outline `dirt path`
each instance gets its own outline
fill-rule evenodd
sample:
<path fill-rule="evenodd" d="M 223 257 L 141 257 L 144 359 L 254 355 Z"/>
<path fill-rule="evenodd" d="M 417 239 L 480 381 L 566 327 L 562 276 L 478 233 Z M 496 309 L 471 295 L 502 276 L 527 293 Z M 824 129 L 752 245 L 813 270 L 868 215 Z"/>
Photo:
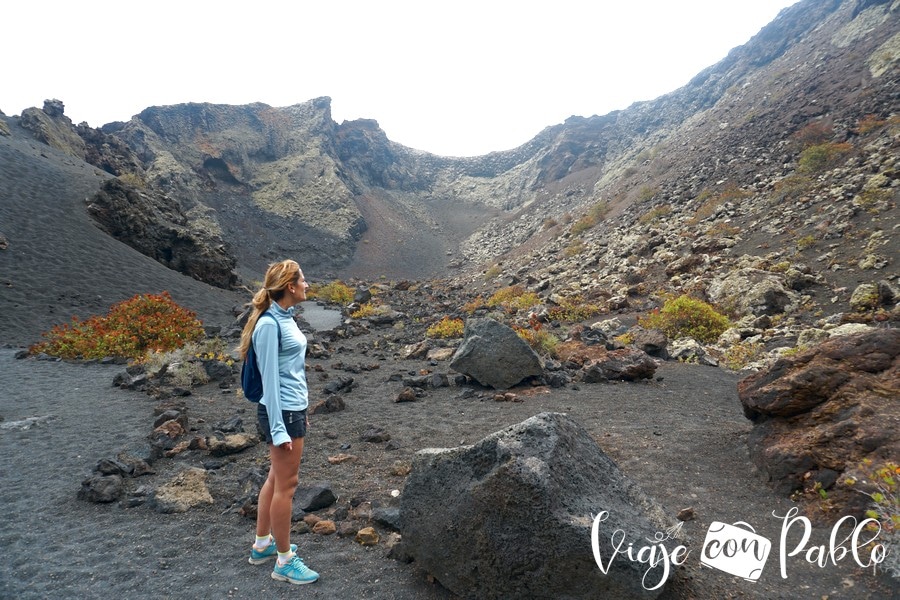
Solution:
<path fill-rule="evenodd" d="M 450 446 L 477 441 L 482 436 L 546 410 L 566 412 L 585 427 L 628 475 L 635 479 L 673 515 L 682 508 L 693 507 L 698 517 L 683 527 L 692 540 L 689 560 L 677 573 L 664 598 L 782 598 L 818 600 L 822 598 L 888 598 L 898 590 L 892 581 L 853 566 L 851 558 L 820 568 L 797 556 L 787 559 L 788 578 L 780 577 L 777 549 L 781 523 L 771 513 L 785 514 L 792 503 L 774 495 L 749 463 L 744 439 L 751 425 L 742 417 L 734 388 L 738 377 L 718 369 L 665 363 L 657 373 L 663 380 L 640 384 L 595 384 L 560 390 L 531 389 L 521 402 L 500 402 L 478 397 L 462 398 L 458 387 L 434 390 L 419 403 L 393 403 L 401 384 L 388 380 L 391 373 L 415 371 L 423 365 L 415 361 L 383 361 L 379 369 L 355 375 L 358 387 L 346 396 L 347 411 L 314 416 L 300 482 L 331 481 L 343 504 L 353 496 L 389 505 L 391 489 L 402 489 L 403 479 L 390 474 L 391 466 L 427 446 Z M 364 548 L 345 538 L 303 535 L 296 538 L 301 554 L 322 576 L 321 582 L 298 589 L 269 579 L 269 568 L 248 566 L 245 555 L 252 537 L 252 522 L 229 507 L 227 498 L 216 498 L 215 506 L 178 515 L 162 515 L 145 506 L 92 505 L 75 499 L 80 483 L 97 461 L 129 447 L 139 453 L 151 428 L 155 402 L 142 394 L 112 388 L 111 380 L 123 367 L 15 360 L 12 350 L 0 350 L 0 529 L 5 558 L 0 563 L 0 598 L 45 598 L 62 594 L 69 598 L 357 598 L 447 600 L 454 597 L 415 568 L 386 558 L 384 547 Z M 699 556 L 706 531 L 712 521 L 747 521 L 774 545 L 760 582 L 750 583 L 714 569 L 699 567 Z M 246 402 L 211 386 L 186 398 L 194 422 L 221 421 L 246 408 Z M 257 446 L 211 474 L 217 490 L 264 463 L 264 449 Z M 373 360 L 347 352 L 314 363 L 324 368 L 309 377 L 313 396 L 321 397 L 321 387 L 339 374 L 335 365 Z M 156 462 L 157 474 L 137 481 L 152 488 L 179 468 L 207 460 L 198 452 Z M 386 428 L 400 447 L 395 450 L 360 442 L 358 436 L 370 423 Z M 358 458 L 336 466 L 326 461 L 343 447 Z M 827 543 L 827 529 L 815 528 L 812 543 Z M 38 417 L 29 428 L 14 423 Z"/>

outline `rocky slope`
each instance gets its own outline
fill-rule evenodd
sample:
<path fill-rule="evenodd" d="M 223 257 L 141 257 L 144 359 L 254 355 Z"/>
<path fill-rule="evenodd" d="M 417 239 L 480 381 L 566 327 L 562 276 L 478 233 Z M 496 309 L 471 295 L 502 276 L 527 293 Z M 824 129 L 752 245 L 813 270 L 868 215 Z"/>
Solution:
<path fill-rule="evenodd" d="M 313 277 L 412 278 L 451 276 L 457 288 L 479 294 L 517 281 L 533 286 L 548 303 L 575 296 L 603 301 L 605 309 L 641 311 L 660 304 L 659 292 L 687 292 L 714 301 L 737 317 L 802 317 L 806 324 L 841 313 L 892 309 L 894 301 L 898 178 L 897 174 L 900 4 L 881 0 L 804 0 L 785 10 L 759 34 L 675 92 L 604 116 L 576 117 L 546 129 L 520 148 L 471 158 L 440 157 L 392 143 L 373 120 L 334 123 L 327 97 L 284 108 L 195 104 L 148 108 L 126 123 L 74 127 L 57 100 L 0 121 L 14 137 L 25 134 L 120 179 L 119 202 L 101 194 L 85 199 L 100 226 L 154 260 L 221 287 L 254 282 L 271 259 L 295 256 Z M 850 301 L 860 284 L 879 290 L 877 301 Z M 144 214 L 115 217 L 129 206 Z"/>

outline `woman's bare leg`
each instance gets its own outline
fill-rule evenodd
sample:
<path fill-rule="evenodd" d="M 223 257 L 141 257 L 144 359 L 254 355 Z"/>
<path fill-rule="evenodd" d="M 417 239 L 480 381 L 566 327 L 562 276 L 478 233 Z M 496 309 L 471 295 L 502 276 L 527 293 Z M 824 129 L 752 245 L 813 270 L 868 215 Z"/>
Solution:
<path fill-rule="evenodd" d="M 290 550 L 290 532 L 293 503 L 293 498 L 299 479 L 299 471 L 304 445 L 304 438 L 294 438 L 292 442 L 292 449 L 288 450 L 282 447 L 270 445 L 270 456 L 271 464 L 269 474 L 259 494 L 257 525 L 257 536 L 263 536 L 270 532 L 275 536 L 277 551 L 284 553 Z"/>

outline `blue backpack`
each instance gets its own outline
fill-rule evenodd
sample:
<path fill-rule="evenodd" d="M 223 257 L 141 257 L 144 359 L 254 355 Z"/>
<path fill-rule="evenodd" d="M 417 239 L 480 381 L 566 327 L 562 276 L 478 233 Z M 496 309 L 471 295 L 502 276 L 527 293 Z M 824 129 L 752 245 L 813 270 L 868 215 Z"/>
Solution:
<path fill-rule="evenodd" d="M 262 376 L 258 366 L 252 340 L 248 349 L 247 354 L 241 369 L 241 383 L 243 392 L 245 397 L 252 402 L 258 403 L 263 395 L 263 389 Z M 280 351 L 281 345 L 281 328 L 274 316 L 268 313 L 264 313 L 260 318 L 267 315 L 275 321 L 278 334 L 278 345 Z"/>

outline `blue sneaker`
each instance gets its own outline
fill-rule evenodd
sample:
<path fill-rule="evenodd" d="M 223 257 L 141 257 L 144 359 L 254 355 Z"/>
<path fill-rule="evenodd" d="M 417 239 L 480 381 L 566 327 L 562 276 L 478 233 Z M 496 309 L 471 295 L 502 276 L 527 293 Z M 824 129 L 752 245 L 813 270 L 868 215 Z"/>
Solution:
<path fill-rule="evenodd" d="M 275 540 L 271 539 L 270 543 L 263 550 L 257 550 L 255 546 L 251 546 L 251 551 L 249 559 L 249 563 L 255 565 L 262 564 L 277 556 L 277 550 Z M 297 547 L 296 544 L 291 544 L 290 547 L 291 552 L 296 552 Z"/>
<path fill-rule="evenodd" d="M 319 574 L 307 567 L 300 558 L 296 554 L 285 564 L 279 566 L 277 562 L 271 575 L 272 579 L 288 582 L 294 584 L 305 584 L 312 583 L 318 580 Z"/>

